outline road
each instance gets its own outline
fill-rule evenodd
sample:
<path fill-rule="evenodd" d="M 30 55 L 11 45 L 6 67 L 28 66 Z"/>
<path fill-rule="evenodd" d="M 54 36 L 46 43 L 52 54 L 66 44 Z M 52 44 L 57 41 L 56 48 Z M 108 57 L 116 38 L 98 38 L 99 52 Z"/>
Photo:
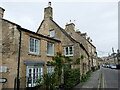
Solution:
<path fill-rule="evenodd" d="M 107 68 L 102 68 L 102 88 L 105 88 L 114 89 L 120 90 L 120 74 L 120 70 L 113 69 Z M 119 89 L 118 89 L 118 88 L 119 88 Z"/>

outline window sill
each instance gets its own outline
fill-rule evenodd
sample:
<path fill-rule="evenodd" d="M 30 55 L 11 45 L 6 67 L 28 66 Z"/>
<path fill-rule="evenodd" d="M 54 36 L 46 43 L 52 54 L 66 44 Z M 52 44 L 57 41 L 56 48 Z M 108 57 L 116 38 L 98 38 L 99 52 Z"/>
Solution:
<path fill-rule="evenodd" d="M 66 56 L 73 57 L 73 55 L 64 55 Z"/>
<path fill-rule="evenodd" d="M 55 36 L 50 36 L 50 38 L 55 38 Z"/>
<path fill-rule="evenodd" d="M 47 54 L 48 57 L 54 57 L 54 55 Z"/>
<path fill-rule="evenodd" d="M 40 54 L 28 53 L 28 55 L 36 56 L 40 57 L 41 55 Z"/>

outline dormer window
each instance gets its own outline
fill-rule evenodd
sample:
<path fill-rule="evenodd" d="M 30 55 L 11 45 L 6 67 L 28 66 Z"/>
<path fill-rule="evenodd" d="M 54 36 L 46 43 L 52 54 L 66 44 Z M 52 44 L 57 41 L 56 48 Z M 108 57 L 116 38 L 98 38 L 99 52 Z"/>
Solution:
<path fill-rule="evenodd" d="M 54 37 L 55 35 L 55 30 L 53 29 L 54 30 L 50 30 L 50 37 Z"/>

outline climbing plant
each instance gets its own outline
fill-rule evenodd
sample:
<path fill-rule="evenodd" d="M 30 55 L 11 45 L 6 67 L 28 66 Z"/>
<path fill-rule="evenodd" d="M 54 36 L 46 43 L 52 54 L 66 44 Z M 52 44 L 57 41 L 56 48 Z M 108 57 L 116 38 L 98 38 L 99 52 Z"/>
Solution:
<path fill-rule="evenodd" d="M 71 65 L 74 64 L 80 64 L 80 60 L 84 59 L 84 55 L 81 55 L 81 57 L 76 59 L 77 60 L 73 60 L 69 57 L 64 56 L 60 53 L 57 53 L 52 59 L 52 61 L 48 61 L 47 64 L 49 65 L 53 65 L 55 66 L 55 70 L 54 68 L 55 72 L 52 74 L 44 74 L 43 79 L 43 83 L 42 83 L 44 88 L 48 89 L 49 90 L 54 90 L 52 89 L 57 87 L 58 89 L 61 84 L 63 80 L 64 82 L 64 84 L 66 88 L 69 88 L 75 86 L 78 82 L 79 84 L 80 78 L 80 71 L 79 67 L 78 69 L 71 69 Z M 41 79 L 38 79 L 37 81 L 37 85 L 41 85 L 40 83 Z M 64 77 L 64 81 L 63 79 L 62 77 Z"/>

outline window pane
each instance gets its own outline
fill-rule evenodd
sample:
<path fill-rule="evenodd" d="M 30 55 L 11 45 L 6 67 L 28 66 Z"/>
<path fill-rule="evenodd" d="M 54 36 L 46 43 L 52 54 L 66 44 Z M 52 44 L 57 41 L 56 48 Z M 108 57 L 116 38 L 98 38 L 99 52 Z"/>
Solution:
<path fill-rule="evenodd" d="M 48 41 L 47 46 L 47 54 L 52 55 L 54 55 L 54 44 L 53 43 L 49 43 Z"/>
<path fill-rule="evenodd" d="M 38 55 L 39 53 L 40 41 L 38 40 L 36 40 L 35 47 L 35 51 Z"/>
<path fill-rule="evenodd" d="M 54 71 L 54 66 L 47 66 L 47 73 L 53 73 Z"/>
<path fill-rule="evenodd" d="M 32 81 L 32 71 L 33 70 L 29 69 L 28 76 L 28 83 L 31 83 Z"/>
<path fill-rule="evenodd" d="M 34 52 L 34 39 L 32 38 L 30 38 L 30 51 L 33 52 Z"/>
<path fill-rule="evenodd" d="M 39 54 L 39 48 L 40 44 L 39 46 L 40 42 L 39 44 L 40 41 L 38 39 L 30 37 L 30 49 L 29 47 L 30 51 L 29 49 L 30 52 L 35 54 Z"/>
<path fill-rule="evenodd" d="M 69 47 L 70 54 L 73 54 L 73 48 L 71 47 Z"/>
<path fill-rule="evenodd" d="M 73 46 L 67 46 L 69 47 L 65 47 L 65 54 L 66 56 L 73 55 Z"/>
<path fill-rule="evenodd" d="M 50 37 L 54 37 L 55 35 L 55 30 L 50 30 Z"/>
<path fill-rule="evenodd" d="M 38 74 L 39 76 L 38 69 L 38 68 L 36 68 L 36 79 L 38 79 Z"/>
<path fill-rule="evenodd" d="M 35 82 L 35 67 L 33 70 L 33 82 Z"/>
<path fill-rule="evenodd" d="M 37 40 L 35 40 L 35 52 L 37 52 Z"/>
<path fill-rule="evenodd" d="M 66 55 L 68 55 L 68 47 L 66 47 Z"/>
<path fill-rule="evenodd" d="M 47 54 L 49 54 L 50 50 L 50 48 L 48 47 L 50 47 L 48 42 L 47 45 Z"/>
<path fill-rule="evenodd" d="M 43 75 L 43 66 L 39 67 L 41 66 L 30 66 L 28 67 L 27 68 L 27 77 L 29 78 L 26 78 L 27 82 L 26 83 L 27 87 L 32 87 L 36 86 L 36 82 L 35 81 L 41 76 L 42 79 L 42 76 L 41 75 Z M 41 82 L 42 82 L 42 81 L 41 80 Z"/>

